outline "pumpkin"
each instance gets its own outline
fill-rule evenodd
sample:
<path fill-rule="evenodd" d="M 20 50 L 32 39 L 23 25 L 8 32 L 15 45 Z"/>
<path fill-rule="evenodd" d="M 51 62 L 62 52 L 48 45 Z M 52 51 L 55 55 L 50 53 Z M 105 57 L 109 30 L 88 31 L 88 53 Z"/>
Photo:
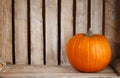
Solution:
<path fill-rule="evenodd" d="M 69 40 L 66 46 L 66 50 L 67 54 L 66 52 L 69 61 L 73 67 L 79 71 L 86 72 L 97 72 L 105 68 L 109 63 L 111 59 L 111 51 L 109 43 L 106 37 L 102 35 L 98 34 L 92 34 L 92 32 L 90 29 L 89 32 L 87 34 L 81 33 L 74 36 Z"/>

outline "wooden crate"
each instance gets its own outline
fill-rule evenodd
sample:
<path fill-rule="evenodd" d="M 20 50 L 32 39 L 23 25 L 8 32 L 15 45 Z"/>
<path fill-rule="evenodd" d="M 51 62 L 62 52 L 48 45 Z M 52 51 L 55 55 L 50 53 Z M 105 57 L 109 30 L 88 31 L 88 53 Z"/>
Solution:
<path fill-rule="evenodd" d="M 0 73 L 0 78 L 6 77 L 10 78 L 15 77 L 20 77 L 24 78 L 31 77 L 29 78 L 42 77 L 50 77 L 54 78 L 68 77 L 72 78 L 86 77 L 90 76 L 91 77 L 117 77 L 117 75 L 111 67 L 112 66 L 109 66 L 105 69 L 104 70 L 97 73 L 85 73 L 79 72 L 72 68 L 66 56 L 66 52 L 65 48 L 66 44 L 70 38 L 74 35 L 78 33 L 86 33 L 90 27 L 93 29 L 93 33 L 98 34 L 102 34 L 106 36 L 109 40 L 111 46 L 112 52 L 112 59 L 111 64 L 113 65 L 114 61 L 118 58 L 120 57 L 119 51 L 120 45 L 120 36 L 118 35 L 120 32 L 120 14 L 120 1 L 118 0 L 0 0 L 0 57 L 5 58 L 6 60 L 7 65 L 4 67 Z"/>

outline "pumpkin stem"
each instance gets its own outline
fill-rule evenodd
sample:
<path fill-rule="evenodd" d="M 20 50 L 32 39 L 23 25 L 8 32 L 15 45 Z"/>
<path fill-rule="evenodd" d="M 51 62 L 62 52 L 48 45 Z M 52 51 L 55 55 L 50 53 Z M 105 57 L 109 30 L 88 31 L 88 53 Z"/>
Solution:
<path fill-rule="evenodd" d="M 89 36 L 91 37 L 92 35 L 93 37 L 93 33 L 91 28 L 89 28 L 88 32 L 84 35 Z"/>

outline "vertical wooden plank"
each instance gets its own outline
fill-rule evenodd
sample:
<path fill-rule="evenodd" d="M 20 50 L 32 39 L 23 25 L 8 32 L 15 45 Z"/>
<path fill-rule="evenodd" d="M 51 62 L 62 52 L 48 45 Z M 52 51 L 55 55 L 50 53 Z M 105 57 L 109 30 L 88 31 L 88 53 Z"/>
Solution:
<path fill-rule="evenodd" d="M 11 0 L 0 0 L 0 57 L 2 57 L 6 59 L 7 64 L 12 64 L 12 14 L 11 9 L 12 11 L 11 4 Z"/>
<path fill-rule="evenodd" d="M 30 14 L 31 18 L 31 64 L 34 65 L 43 65 L 43 31 L 42 16 L 42 0 L 31 0 L 30 4 L 31 6 L 31 11 L 30 9 L 31 14 L 30 12 L 31 16 Z"/>
<path fill-rule="evenodd" d="M 66 56 L 66 44 L 68 41 L 73 35 L 73 0 L 61 0 L 61 64 L 64 65 L 69 64 L 68 60 Z"/>
<path fill-rule="evenodd" d="M 15 54 L 16 64 L 28 64 L 28 56 L 27 53 L 28 55 L 27 42 L 27 0 L 15 0 Z"/>
<path fill-rule="evenodd" d="M 119 53 L 120 49 L 120 34 L 119 36 L 120 30 L 120 9 L 119 11 L 120 7 L 120 0 L 105 0 L 105 34 L 109 40 L 110 44 L 111 44 L 112 54 L 112 61 L 113 63 L 116 58 L 120 58 L 120 51 Z"/>
<path fill-rule="evenodd" d="M 102 34 L 102 23 L 103 19 L 102 21 L 103 17 L 102 19 L 103 15 L 103 0 L 91 0 L 91 26 L 93 33 L 98 34 Z"/>
<path fill-rule="evenodd" d="M 57 0 L 46 0 L 45 4 L 46 10 L 45 9 L 46 13 L 46 65 L 57 65 L 57 46 L 58 48 L 57 44 L 58 38 L 57 39 L 58 35 L 57 30 L 58 29 L 57 22 Z"/>
<path fill-rule="evenodd" d="M 87 23 L 88 23 L 87 21 L 88 17 L 87 19 L 88 14 L 87 10 L 88 12 L 88 0 L 76 0 L 76 34 L 79 33 L 86 33 L 87 31 Z"/>

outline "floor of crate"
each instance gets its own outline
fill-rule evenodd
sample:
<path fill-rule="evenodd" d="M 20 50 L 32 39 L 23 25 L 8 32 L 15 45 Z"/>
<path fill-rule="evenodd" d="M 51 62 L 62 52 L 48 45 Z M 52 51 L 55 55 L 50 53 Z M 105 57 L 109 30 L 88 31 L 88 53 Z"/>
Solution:
<path fill-rule="evenodd" d="M 117 75 L 110 66 L 107 67 L 103 70 L 99 72 L 95 73 L 84 73 L 77 71 L 69 65 L 67 66 L 60 66 L 56 65 L 56 66 L 45 65 L 41 66 L 29 65 L 6 65 L 2 70 L 0 73 L 0 78 L 5 78 L 3 77 L 7 78 L 5 77 L 12 78 L 14 77 L 17 78 L 15 77 L 20 78 L 18 77 L 23 78 L 36 78 L 38 77 L 47 78 L 45 77 L 50 78 L 57 78 L 55 77 L 59 78 L 63 77 L 67 78 L 65 77 L 69 78 L 67 77 L 72 78 L 86 77 L 90 76 L 88 77 L 108 77 L 117 76 Z"/>

